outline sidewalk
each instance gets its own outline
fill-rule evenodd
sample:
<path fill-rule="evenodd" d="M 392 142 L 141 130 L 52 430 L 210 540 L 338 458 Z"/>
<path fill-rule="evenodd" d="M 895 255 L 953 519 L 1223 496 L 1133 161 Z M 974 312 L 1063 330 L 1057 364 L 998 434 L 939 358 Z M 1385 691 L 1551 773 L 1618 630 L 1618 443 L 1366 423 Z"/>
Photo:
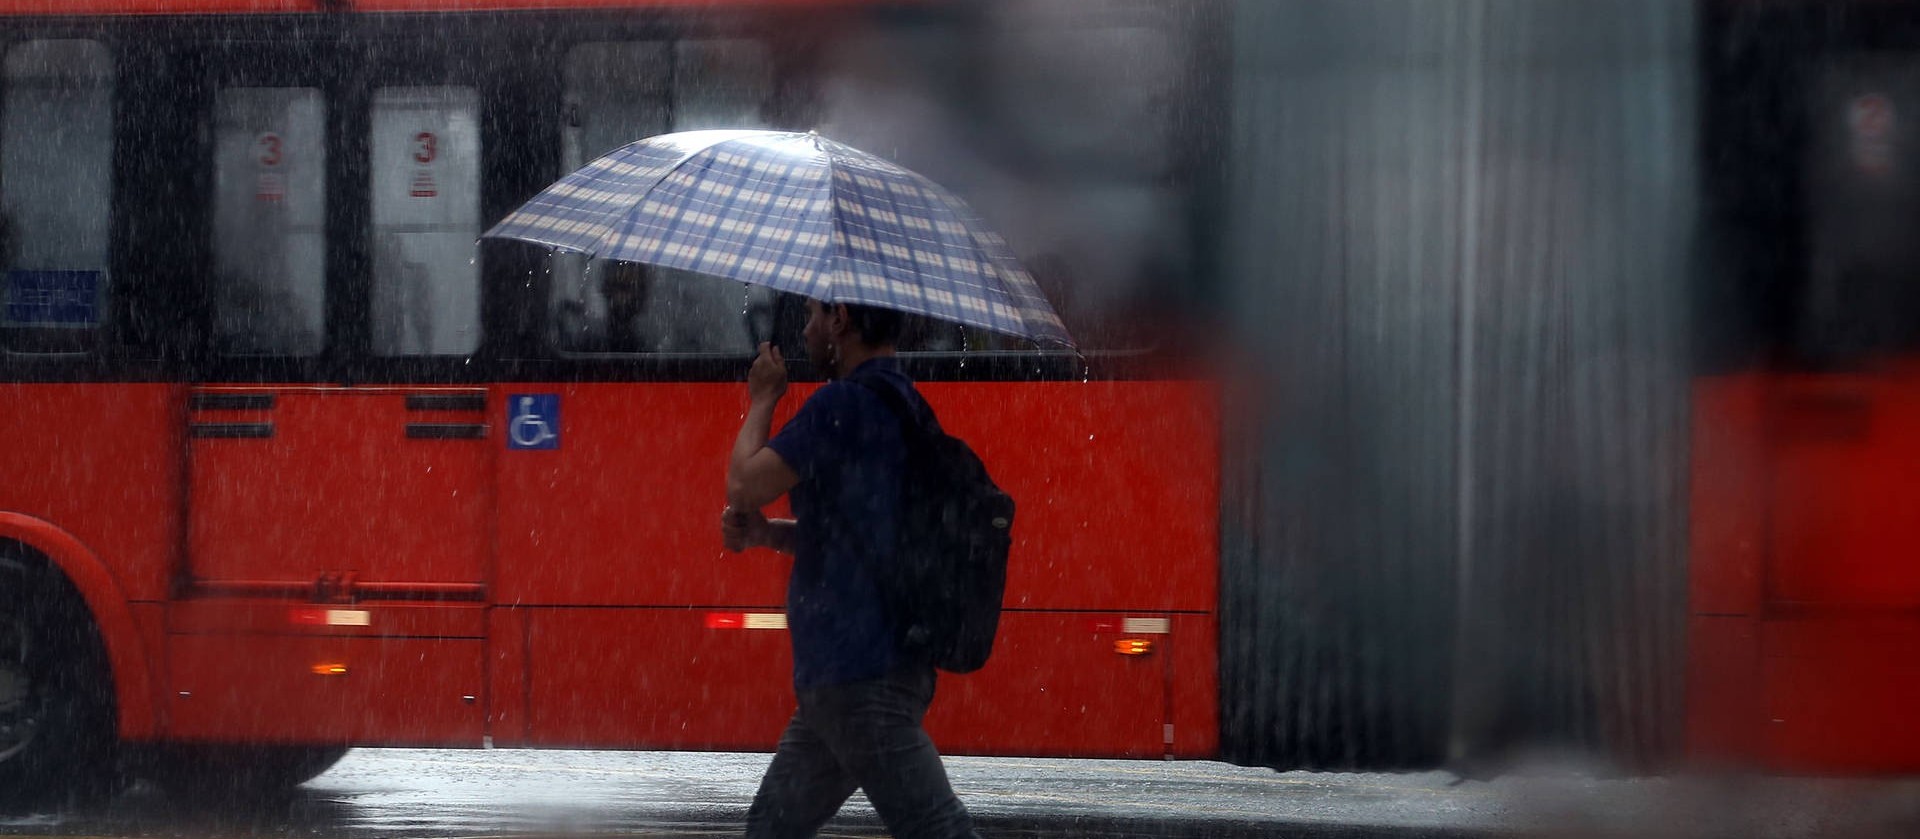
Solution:
<path fill-rule="evenodd" d="M 952 760 L 954 780 L 989 836 L 1286 837 L 1449 839 L 1456 837 L 1673 837 L 1677 839 L 1920 838 L 1920 778 L 1875 780 L 1674 777 L 1603 780 L 1568 770 L 1537 767 L 1486 782 L 1458 780 L 1449 773 L 1374 774 L 1288 773 L 1213 763 L 1062 762 L 1078 766 L 1081 779 L 1063 792 L 1021 792 L 1022 783 L 1047 786 L 1048 761 Z"/>
<path fill-rule="evenodd" d="M 1105 761 L 948 757 L 951 779 L 987 839 L 1055 837 L 1150 839 L 1240 839 L 1254 837 L 1449 839 L 1548 837 L 1555 839 L 1915 839 L 1920 836 L 1920 778 L 1864 780 L 1680 777 L 1601 779 L 1564 769 L 1536 768 L 1487 781 L 1458 782 L 1448 773 L 1373 774 L 1288 773 L 1209 762 Z M 0 836 L 288 836 L 360 839 L 592 836 L 700 837 L 737 836 L 769 755 L 726 753 L 360 749 L 285 800 L 261 804 L 182 801 L 146 786 L 94 811 L 0 817 Z M 865 797 L 856 795 L 820 835 L 828 838 L 885 836 Z"/>
<path fill-rule="evenodd" d="M 1449 773 L 1372 774 L 1287 772 L 1202 761 L 1183 762 L 949 757 L 951 779 L 986 837 L 1132 837 L 1230 839 L 1241 837 L 1395 837 L 1399 839 L 1464 839 L 1468 837 L 1671 837 L 1675 839 L 1920 839 L 1920 778 L 1883 780 L 1670 777 L 1603 780 L 1564 769 L 1538 767 L 1492 780 L 1459 782 Z M 433 752 L 362 750 L 310 786 L 318 793 L 331 789 L 358 812 L 360 826 L 431 822 L 409 819 L 404 801 L 367 787 L 360 777 L 379 787 L 398 773 L 422 779 L 425 796 L 462 835 L 560 827 L 567 833 L 677 831 L 682 835 L 736 835 L 768 755 L 732 754 L 508 751 Z M 870 807 L 857 793 L 822 835 L 884 836 Z M 558 821 L 512 823 L 542 811 Z"/>

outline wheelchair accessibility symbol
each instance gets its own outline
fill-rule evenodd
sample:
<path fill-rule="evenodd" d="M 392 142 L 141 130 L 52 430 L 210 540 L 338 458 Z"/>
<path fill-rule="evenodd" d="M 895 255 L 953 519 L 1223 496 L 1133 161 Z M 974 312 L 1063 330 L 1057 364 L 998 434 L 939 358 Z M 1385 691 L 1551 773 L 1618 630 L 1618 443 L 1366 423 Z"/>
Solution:
<path fill-rule="evenodd" d="M 510 449 L 529 450 L 551 450 L 559 448 L 559 394 L 512 394 L 509 399 L 509 413 L 507 442 Z"/>

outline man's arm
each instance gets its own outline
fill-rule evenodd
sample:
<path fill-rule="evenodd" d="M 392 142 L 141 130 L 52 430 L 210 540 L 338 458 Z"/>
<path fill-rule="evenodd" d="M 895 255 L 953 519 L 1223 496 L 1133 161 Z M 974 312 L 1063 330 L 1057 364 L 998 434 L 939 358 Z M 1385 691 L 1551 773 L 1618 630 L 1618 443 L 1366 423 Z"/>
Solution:
<path fill-rule="evenodd" d="M 750 405 L 732 450 L 727 471 L 727 504 L 730 510 L 755 513 L 788 491 L 799 482 L 800 477 L 777 452 L 767 446 L 774 411 L 786 388 L 785 366 L 778 351 L 769 344 L 762 344 L 760 353 L 749 372 Z"/>

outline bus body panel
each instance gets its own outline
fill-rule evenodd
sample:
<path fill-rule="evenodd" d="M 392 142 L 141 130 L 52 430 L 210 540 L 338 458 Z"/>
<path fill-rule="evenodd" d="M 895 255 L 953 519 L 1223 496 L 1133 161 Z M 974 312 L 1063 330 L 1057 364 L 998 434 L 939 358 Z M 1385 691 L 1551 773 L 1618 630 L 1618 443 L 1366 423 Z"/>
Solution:
<path fill-rule="evenodd" d="M 1776 381 L 1773 399 L 1774 443 L 1771 550 L 1766 576 L 1770 602 L 1853 608 L 1920 608 L 1920 562 L 1913 561 L 1912 546 L 1920 545 L 1920 489 L 1913 478 L 1920 473 L 1920 375 L 1903 370 L 1897 373 L 1782 377 Z"/>
<path fill-rule="evenodd" d="M 771 750 L 794 707 L 789 640 L 780 613 L 667 608 L 595 609 L 528 609 L 528 736 L 518 746 Z M 940 674 L 940 693 L 928 717 L 928 728 L 945 753 L 1063 755 L 1086 757 L 1159 757 L 1164 755 L 1172 659 L 1171 630 L 1128 634 L 1120 614 L 1006 611 L 991 662 L 973 675 Z M 1133 638 L 1158 645 L 1146 654 L 1120 654 L 1114 645 Z"/>
<path fill-rule="evenodd" d="M 1913 653 L 1920 648 L 1920 616 L 1843 614 L 1817 617 L 1788 617 L 1764 622 L 1762 631 L 1765 715 L 1767 720 L 1765 743 L 1769 767 L 1779 771 L 1830 773 L 1910 773 L 1920 769 L 1920 726 L 1912 711 L 1920 702 L 1920 662 Z"/>
<path fill-rule="evenodd" d="M 493 601 L 515 613 L 497 620 L 493 678 L 496 744 L 734 749 L 771 747 L 791 706 L 789 641 L 782 630 L 787 561 L 764 550 L 728 556 L 718 544 L 717 516 L 724 494 L 724 464 L 745 405 L 741 384 L 545 383 L 496 385 L 491 400 L 501 432 L 498 585 Z M 1020 505 L 1002 635 L 992 663 L 979 674 L 950 679 L 932 722 L 946 749 L 984 753 L 1159 756 L 1167 752 L 1165 727 L 1178 714 L 1190 730 L 1190 754 L 1214 749 L 1212 581 L 1215 577 L 1218 410 L 1213 385 L 1198 382 L 928 383 L 920 385 L 950 431 L 971 443 Z M 516 412 L 528 397 L 558 397 L 555 448 L 514 448 Z M 1162 615 L 1189 611 L 1145 638 L 1160 648 L 1139 658 L 1117 654 L 1128 616 Z M 783 405 L 783 423 L 817 386 L 798 384 Z M 1101 423 L 1104 416 L 1138 417 L 1133 424 Z"/>
<path fill-rule="evenodd" d="M 1755 372 L 1699 380 L 1694 389 L 1691 451 L 1688 673 L 1686 723 L 1687 753 L 1695 762 L 1749 766 L 1760 762 L 1765 722 L 1761 703 L 1759 627 L 1763 598 L 1761 574 L 1765 564 L 1768 479 L 1766 462 L 1765 377 Z"/>
<path fill-rule="evenodd" d="M 1217 576 L 1218 408 L 1214 385 L 1200 382 L 1052 382 L 998 383 L 928 382 L 920 386 L 948 432 L 968 441 L 1018 506 L 1006 604 L 1015 609 L 1123 609 L 1200 612 L 1211 609 Z M 514 406 L 530 394 L 559 396 L 558 448 L 502 451 L 499 463 L 499 576 L 496 602 L 518 605 L 607 605 L 777 606 L 783 602 L 785 567 L 766 555 L 724 556 L 716 520 L 724 499 L 724 467 L 745 406 L 742 384 L 547 384 L 495 385 L 496 423 L 510 429 Z M 790 417 L 813 388 L 795 385 L 777 422 Z"/>
<path fill-rule="evenodd" d="M 777 606 L 783 602 L 785 568 L 768 556 L 725 556 L 719 543 L 718 516 L 723 503 L 726 461 L 744 409 L 744 385 L 709 383 L 543 383 L 494 386 L 490 397 L 499 429 L 498 498 L 499 567 L 495 602 L 514 605 L 618 606 L 683 604 L 690 606 Z M 553 448 L 513 448 L 516 409 L 529 398 L 554 398 L 558 411 L 557 439 L 544 441 Z"/>
<path fill-rule="evenodd" d="M 788 633 L 777 629 L 709 628 L 706 609 L 580 609 L 566 608 L 528 610 L 528 745 L 563 747 L 667 748 L 762 750 L 772 747 L 793 708 Z"/>
<path fill-rule="evenodd" d="M 275 599 L 212 598 L 175 602 L 168 610 L 167 720 L 169 738 L 188 741 L 392 745 L 478 746 L 486 723 L 484 654 L 487 618 L 484 604 L 306 603 Z"/>
<path fill-rule="evenodd" d="M 487 715 L 487 730 L 493 744 L 502 747 L 521 747 L 529 744 L 529 695 L 527 674 L 530 664 L 528 609 L 508 606 L 495 606 L 488 609 L 485 661 Z"/>
<path fill-rule="evenodd" d="M 335 585 L 418 593 L 465 584 L 476 598 L 484 583 L 490 546 L 492 455 L 484 422 L 484 390 L 455 388 L 196 388 L 190 421 L 189 560 L 195 584 L 245 583 L 265 587 L 312 584 L 327 574 L 339 578 Z"/>
<path fill-rule="evenodd" d="M 1172 652 L 1167 633 L 1127 633 L 1121 615 L 1077 612 L 1009 612 L 1004 615 L 992 658 L 983 670 L 963 676 L 941 675 L 940 693 L 928 715 L 926 726 L 943 753 L 1056 755 L 1080 757 L 1162 757 L 1166 751 L 1163 735 L 1167 716 L 1167 686 Z M 1156 645 L 1144 654 L 1120 654 L 1114 645 L 1131 640 Z"/>
<path fill-rule="evenodd" d="M 1167 665 L 1169 697 L 1168 725 L 1172 728 L 1164 733 L 1169 757 L 1185 759 L 1219 759 L 1221 747 L 1218 656 L 1219 628 L 1217 614 L 1176 614 L 1171 617 L 1171 649 Z"/>
<path fill-rule="evenodd" d="M 485 719 L 482 639 L 340 636 L 336 635 L 175 635 L 169 645 L 168 739 L 184 741 L 402 746 L 475 747 L 483 743 Z"/>
<path fill-rule="evenodd" d="M 475 398 L 459 388 L 200 388 L 193 425 L 233 425 L 271 417 L 274 438 L 196 439 L 196 466 L 228 456 L 227 474 L 195 475 L 193 501 L 217 500 L 245 553 L 193 558 L 195 598 L 176 601 L 169 610 L 168 736 L 185 740 L 473 746 L 485 734 L 500 745 L 637 748 L 770 749 L 793 705 L 783 594 L 788 561 L 767 552 L 725 555 L 716 538 L 726 459 L 743 405 L 739 383 L 494 384 L 486 398 L 485 462 L 471 459 L 471 440 L 407 440 L 400 427 L 423 416 L 474 420 Z M 930 724 L 949 752 L 1126 757 L 1204 756 L 1216 748 L 1210 580 L 1215 577 L 1218 409 L 1213 385 L 1197 382 L 927 383 L 922 386 L 952 432 L 970 441 L 1021 506 L 1002 631 L 993 661 L 979 674 L 949 678 Z M 314 568 L 297 546 L 351 545 L 361 540 L 358 587 L 316 585 L 275 600 L 219 588 L 238 579 L 299 582 Z M 362 599 L 382 588 L 473 579 L 484 564 L 499 569 L 489 618 L 480 603 Z M 445 575 L 433 544 L 414 544 L 439 527 L 451 543 L 495 546 L 498 554 Z M 549 398 L 552 437 L 515 431 L 528 397 Z M 380 465 L 380 488 L 340 477 L 356 463 Z M 818 386 L 796 386 L 782 421 Z M 407 398 L 444 410 L 408 413 Z M 250 511 L 262 509 L 264 525 L 245 530 Z M 499 483 L 472 487 L 476 468 Z M 1137 417 L 1119 427 L 1096 418 Z M 409 480 L 430 491 L 405 493 Z"/>
<path fill-rule="evenodd" d="M 1688 720 L 1689 754 L 1702 762 L 1757 764 L 1772 770 L 1841 773 L 1913 771 L 1920 768 L 1920 730 L 1908 711 L 1920 702 L 1920 671 L 1910 652 L 1920 644 L 1920 578 L 1910 552 L 1920 520 L 1920 486 L 1910 481 L 1920 465 L 1920 368 L 1899 364 L 1873 373 L 1824 374 L 1752 372 L 1703 380 L 1695 387 L 1694 514 Z"/>
<path fill-rule="evenodd" d="M 112 667 L 121 737 L 136 740 L 154 737 L 161 727 L 154 695 L 160 651 L 134 617 L 140 604 L 164 601 L 180 554 L 184 474 L 182 415 L 185 387 L 172 384 L 0 383 L 0 403 L 9 407 L 0 418 L 0 471 L 12 477 L 0 489 L 0 537 L 20 542 L 50 559 L 78 589 L 94 616 Z"/>
<path fill-rule="evenodd" d="M 0 538 L 17 541 L 49 559 L 72 583 L 86 603 L 106 650 L 115 690 L 119 732 L 123 738 L 136 740 L 151 737 L 159 727 L 158 712 L 152 700 L 153 663 L 158 660 L 158 649 L 145 644 L 135 613 L 135 605 L 116 582 L 107 564 L 74 537 L 53 524 L 16 513 L 0 512 Z"/>
<path fill-rule="evenodd" d="M 0 471 L 12 477 L 0 490 L 0 510 L 50 523 L 98 558 L 121 596 L 131 601 L 158 601 L 166 598 L 181 546 L 185 439 L 182 417 L 186 388 L 170 384 L 0 383 L 0 403 L 9 407 L 0 418 L 0 439 L 9 441 L 0 450 Z"/>

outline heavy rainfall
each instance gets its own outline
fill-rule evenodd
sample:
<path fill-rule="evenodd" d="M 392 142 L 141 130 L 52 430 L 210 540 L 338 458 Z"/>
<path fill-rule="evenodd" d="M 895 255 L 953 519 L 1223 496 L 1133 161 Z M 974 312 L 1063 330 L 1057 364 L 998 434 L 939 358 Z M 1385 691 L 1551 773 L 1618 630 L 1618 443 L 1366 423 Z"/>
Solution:
<path fill-rule="evenodd" d="M 0 836 L 949 836 L 1892 837 L 1920 829 L 1920 236 L 1920 2 L 1860 0 L 0 0 Z"/>

